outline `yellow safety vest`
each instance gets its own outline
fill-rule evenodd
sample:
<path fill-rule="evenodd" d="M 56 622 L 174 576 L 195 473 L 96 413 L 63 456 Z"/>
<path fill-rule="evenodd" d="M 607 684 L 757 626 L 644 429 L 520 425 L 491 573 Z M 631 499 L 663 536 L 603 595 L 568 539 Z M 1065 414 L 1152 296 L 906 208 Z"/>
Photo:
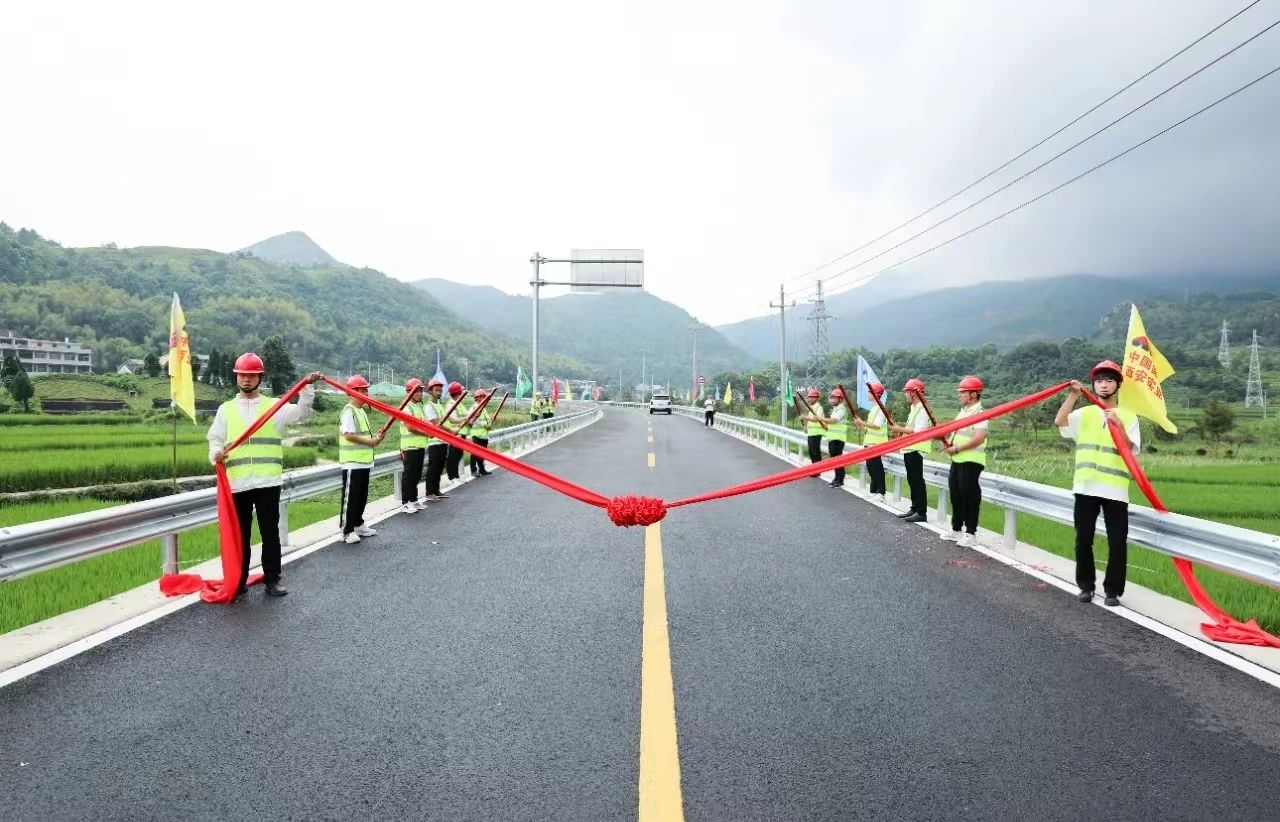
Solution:
<path fill-rule="evenodd" d="M 434 422 L 438 425 L 443 418 L 446 410 L 443 403 L 437 402 L 430 400 L 424 400 L 424 406 L 430 406 L 435 409 L 436 417 Z M 431 436 L 428 439 L 428 444 L 443 444 L 439 437 Z"/>
<path fill-rule="evenodd" d="M 952 463 L 972 462 L 986 466 L 986 439 L 974 448 L 952 454 Z M 958 430 L 953 436 L 953 445 L 958 448 L 967 444 L 975 437 L 980 429 L 973 427 L 969 427 Z M 979 413 L 983 410 L 981 404 L 977 403 L 970 409 L 962 409 L 957 415 L 956 420 Z"/>
<path fill-rule="evenodd" d="M 1076 443 L 1074 481 L 1078 487 L 1081 483 L 1097 483 L 1113 487 L 1124 492 L 1127 497 L 1131 475 L 1115 445 L 1106 423 L 1103 411 L 1094 405 L 1082 410 Z M 1122 430 L 1126 431 L 1136 419 L 1136 415 L 1126 409 L 1116 408 Z"/>
<path fill-rule="evenodd" d="M 493 420 L 492 413 L 488 411 L 487 405 L 485 410 L 481 411 L 473 422 L 471 428 L 471 435 L 473 438 L 488 439 L 490 432 L 490 426 Z"/>
<path fill-rule="evenodd" d="M 821 436 L 827 433 L 830 428 L 824 428 L 822 424 L 811 420 L 806 423 L 806 434 L 810 436 Z M 813 414 L 817 416 L 825 416 L 821 402 L 809 404 Z"/>
<path fill-rule="evenodd" d="M 878 430 L 869 429 L 865 430 L 863 444 L 868 446 L 877 444 L 887 442 L 889 438 L 889 432 L 887 426 L 887 422 L 883 415 L 877 407 L 870 412 L 867 421 L 868 425 L 880 425 Z"/>
<path fill-rule="evenodd" d="M 914 432 L 914 427 L 919 415 L 926 414 L 922 403 L 912 406 L 905 428 L 906 427 Z M 933 440 L 931 439 L 920 443 L 906 447 L 903 451 L 915 451 L 923 453 L 931 453 Z"/>
<path fill-rule="evenodd" d="M 374 446 L 362 445 L 347 441 L 344 434 L 340 431 L 338 436 L 339 456 L 339 461 L 345 463 L 364 463 L 372 466 L 374 458 Z M 368 437 L 372 437 L 372 430 L 365 409 L 356 407 L 348 403 L 353 412 L 358 434 Z"/>
<path fill-rule="evenodd" d="M 407 450 L 422 449 L 426 447 L 430 438 L 425 434 L 417 432 L 401 421 L 399 425 L 400 441 L 400 450 Z M 417 419 L 425 421 L 425 411 L 422 402 L 409 402 L 404 409 L 405 413 Z"/>
<path fill-rule="evenodd" d="M 283 444 L 273 421 L 269 421 L 230 454 L 224 462 L 228 477 L 232 481 L 254 478 L 280 478 L 283 467 Z M 253 419 L 245 419 L 237 400 L 229 400 L 221 405 L 227 424 L 227 443 L 234 442 L 249 428 L 250 424 L 268 410 L 275 400 L 261 395 Z"/>
<path fill-rule="evenodd" d="M 848 416 L 837 422 L 829 423 L 826 434 L 830 441 L 835 441 L 846 442 L 849 438 L 849 427 Z M 832 406 L 831 413 L 832 417 L 834 417 L 839 407 Z"/>

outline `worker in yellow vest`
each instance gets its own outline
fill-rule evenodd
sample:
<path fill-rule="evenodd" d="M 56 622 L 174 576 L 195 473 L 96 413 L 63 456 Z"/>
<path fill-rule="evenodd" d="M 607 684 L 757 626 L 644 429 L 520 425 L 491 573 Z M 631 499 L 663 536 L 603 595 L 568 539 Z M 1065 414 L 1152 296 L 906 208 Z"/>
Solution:
<path fill-rule="evenodd" d="M 404 513 L 414 513 L 425 508 L 427 504 L 425 500 L 419 499 L 418 484 L 422 479 L 429 436 L 399 422 L 399 446 L 402 465 L 401 498 Z M 420 379 L 412 378 L 405 383 L 408 400 L 403 409 L 405 414 L 426 422 L 426 415 L 423 402 L 424 385 Z"/>
<path fill-rule="evenodd" d="M 446 410 L 456 402 L 458 403 L 453 414 L 444 424 L 444 428 L 451 433 L 466 438 L 469 432 L 462 426 L 466 413 L 459 399 L 465 392 L 465 388 L 459 381 L 452 381 L 448 387 L 449 399 L 445 406 Z M 456 446 L 450 444 L 447 449 L 445 466 L 447 478 L 451 480 L 457 480 L 460 475 L 460 465 L 464 451 Z"/>
<path fill-rule="evenodd" d="M 1076 570 L 1076 580 L 1080 590 L 1078 601 L 1089 602 L 1095 596 L 1096 576 L 1093 543 L 1099 513 L 1103 515 L 1109 549 L 1107 566 L 1103 583 L 1106 606 L 1117 606 L 1125 588 L 1127 568 L 1128 496 L 1131 475 L 1109 431 L 1108 420 L 1118 425 L 1135 455 L 1140 451 L 1141 439 L 1139 422 L 1135 414 L 1118 406 L 1118 391 L 1123 378 L 1120 367 L 1108 359 L 1097 364 L 1090 372 L 1092 387 L 1104 408 L 1091 405 L 1072 411 L 1084 387 L 1076 380 L 1054 419 L 1061 435 L 1076 442 L 1074 478 L 1073 482 Z"/>
<path fill-rule="evenodd" d="M 828 397 L 831 408 L 830 415 L 820 418 L 827 426 L 825 433 L 828 440 L 828 456 L 833 457 L 841 455 L 849 438 L 849 427 L 847 410 L 844 400 L 844 392 L 837 386 L 831 390 Z M 834 470 L 834 477 L 829 486 L 835 488 L 843 487 L 847 469 L 841 467 Z"/>
<path fill-rule="evenodd" d="M 864 432 L 863 445 L 868 447 L 887 442 L 889 438 L 889 424 L 878 404 L 869 413 L 865 421 L 855 416 L 851 421 L 857 428 Z M 866 460 L 869 482 L 869 493 L 884 502 L 886 492 L 885 471 L 880 456 Z M 870 392 L 877 398 L 884 396 L 884 386 L 880 383 L 868 383 Z"/>
<path fill-rule="evenodd" d="M 535 392 L 534 396 L 531 402 L 530 411 L 530 421 L 536 421 L 542 418 L 544 411 L 544 399 L 541 392 Z"/>
<path fill-rule="evenodd" d="M 958 430 L 953 436 L 950 444 L 943 447 L 952 459 L 949 474 L 949 486 L 952 509 L 950 532 L 943 530 L 942 539 L 955 541 L 963 547 L 972 547 L 975 543 L 981 500 L 980 476 L 986 465 L 986 445 L 988 426 L 986 420 Z M 981 394 L 984 389 L 984 383 L 976 376 L 965 376 L 959 382 L 957 391 L 961 407 L 956 417 L 957 421 L 982 412 Z"/>
<path fill-rule="evenodd" d="M 441 493 L 440 482 L 444 469 L 448 451 L 448 444 L 435 437 L 430 437 L 427 446 L 427 464 L 425 478 L 425 498 L 429 503 L 446 499 L 448 495 Z M 427 421 L 438 424 L 444 417 L 446 409 L 441 400 L 444 384 L 439 380 L 434 378 L 427 383 L 424 401 L 424 411 Z"/>
<path fill-rule="evenodd" d="M 386 433 L 374 430 L 367 415 L 365 398 L 368 394 L 369 383 L 363 376 L 357 374 L 349 378 L 346 385 L 356 393 L 349 396 L 349 403 L 342 409 L 339 425 L 338 447 L 340 467 L 342 471 L 342 494 L 339 520 L 344 542 L 355 545 L 363 538 L 375 536 L 376 530 L 366 525 L 363 517 L 367 501 L 375 447 L 383 441 Z"/>
<path fill-rule="evenodd" d="M 820 402 L 821 394 L 817 388 L 810 388 L 807 393 L 808 409 L 798 417 L 804 423 L 807 436 L 808 453 L 812 464 L 823 460 L 821 446 L 822 438 L 826 432 L 824 410 Z M 819 475 L 814 476 L 820 479 Z"/>
<path fill-rule="evenodd" d="M 927 520 L 927 491 L 923 475 L 923 467 L 924 455 L 932 451 L 932 440 L 924 441 L 904 448 L 903 458 L 911 499 L 911 508 L 898 516 L 908 522 L 919 522 Z M 923 399 L 926 388 L 924 382 L 917 378 L 911 378 L 905 384 L 903 390 L 911 404 L 908 420 L 905 425 L 891 426 L 893 432 L 901 434 L 910 434 L 924 431 L 932 426 L 923 405 Z"/>
<path fill-rule="evenodd" d="M 472 441 L 483 447 L 488 447 L 490 428 L 493 423 L 493 413 L 487 405 L 473 419 L 470 429 L 470 437 Z M 473 454 L 470 461 L 470 471 L 473 476 L 488 476 L 492 473 L 486 470 L 484 460 Z M 488 391 L 479 388 L 473 395 L 475 403 L 483 403 L 488 397 Z"/>
<path fill-rule="evenodd" d="M 233 367 L 238 395 L 221 404 L 207 434 L 211 463 L 223 463 L 230 484 L 240 529 L 242 563 L 237 595 L 245 594 L 251 556 L 250 544 L 253 515 L 256 510 L 262 543 L 262 565 L 266 594 L 273 597 L 285 596 L 288 592 L 281 583 L 281 546 L 279 530 L 280 495 L 283 469 L 283 434 L 288 425 L 302 421 L 311 414 L 315 393 L 312 385 L 322 377 L 318 372 L 309 374 L 296 404 L 286 404 L 249 439 L 229 455 L 224 447 L 237 439 L 274 404 L 274 400 L 259 393 L 265 369 L 261 358 L 254 353 L 245 353 L 236 360 Z"/>

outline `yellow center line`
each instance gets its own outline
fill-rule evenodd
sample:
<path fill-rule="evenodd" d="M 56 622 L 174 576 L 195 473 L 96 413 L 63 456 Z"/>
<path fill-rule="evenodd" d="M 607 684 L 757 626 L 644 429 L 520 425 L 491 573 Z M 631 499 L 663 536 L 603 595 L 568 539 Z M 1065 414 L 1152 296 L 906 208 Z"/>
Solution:
<path fill-rule="evenodd" d="M 646 439 L 648 439 L 648 443 L 651 444 L 655 441 L 652 435 L 651 435 Z"/>
<path fill-rule="evenodd" d="M 655 460 L 655 455 L 653 452 L 649 452 L 647 456 L 647 463 L 649 468 L 654 468 L 656 463 Z"/>
<path fill-rule="evenodd" d="M 642 690 L 638 820 L 642 821 L 683 822 L 683 813 L 672 671 L 671 666 L 660 523 L 645 528 L 645 573 L 643 603 Z"/>

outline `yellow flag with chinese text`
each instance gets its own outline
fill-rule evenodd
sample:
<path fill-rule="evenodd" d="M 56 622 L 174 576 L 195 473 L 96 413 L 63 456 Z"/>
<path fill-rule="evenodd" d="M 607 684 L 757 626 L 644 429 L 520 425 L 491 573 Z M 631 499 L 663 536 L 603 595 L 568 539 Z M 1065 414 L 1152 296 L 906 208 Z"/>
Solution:
<path fill-rule="evenodd" d="M 726 406 L 730 405 L 733 399 L 733 395 L 731 381 L 727 386 L 723 397 L 723 401 Z"/>
<path fill-rule="evenodd" d="M 1119 405 L 1156 423 L 1167 432 L 1177 433 L 1176 425 L 1168 418 L 1161 383 L 1175 373 L 1173 368 L 1147 335 L 1136 305 L 1132 304 L 1124 360 L 1122 366 L 1124 379 L 1119 390 Z"/>
<path fill-rule="evenodd" d="M 195 409 L 194 388 L 189 341 L 185 323 L 185 318 L 176 292 L 173 297 L 171 311 L 168 366 L 171 385 L 171 397 L 173 405 L 187 414 L 195 423 Z"/>

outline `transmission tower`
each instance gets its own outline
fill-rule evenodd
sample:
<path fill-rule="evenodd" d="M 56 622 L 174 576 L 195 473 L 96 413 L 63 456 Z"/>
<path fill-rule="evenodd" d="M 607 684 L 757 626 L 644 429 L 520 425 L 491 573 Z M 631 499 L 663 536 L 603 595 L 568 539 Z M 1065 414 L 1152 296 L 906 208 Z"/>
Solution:
<path fill-rule="evenodd" d="M 1228 325 L 1226 320 L 1224 320 L 1221 330 L 1220 344 L 1218 358 L 1221 365 L 1225 368 L 1230 368 L 1230 356 L 1228 334 Z"/>
<path fill-rule="evenodd" d="M 1256 404 L 1261 406 L 1264 401 L 1261 379 L 1258 340 L 1256 330 L 1254 330 L 1250 350 L 1250 363 L 1246 389 L 1245 408 L 1251 407 Z"/>
<path fill-rule="evenodd" d="M 817 280 L 815 297 L 811 302 L 812 307 L 808 318 L 813 324 L 813 334 L 811 340 L 811 348 L 806 370 L 806 386 L 811 387 L 817 386 L 822 369 L 830 352 L 827 328 L 827 321 L 834 318 L 826 313 L 822 280 Z"/>

